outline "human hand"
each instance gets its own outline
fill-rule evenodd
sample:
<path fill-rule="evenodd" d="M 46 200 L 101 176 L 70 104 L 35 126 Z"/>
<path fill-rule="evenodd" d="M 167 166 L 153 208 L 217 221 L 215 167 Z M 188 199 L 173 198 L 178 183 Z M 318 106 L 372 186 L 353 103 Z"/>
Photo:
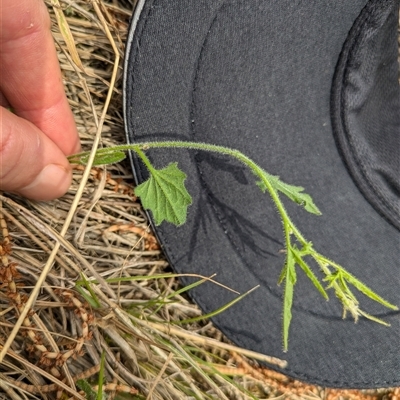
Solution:
<path fill-rule="evenodd" d="M 68 189 L 71 183 L 71 168 L 66 156 L 80 151 L 79 138 L 72 114 L 64 91 L 60 69 L 54 44 L 50 30 L 50 19 L 43 0 L 0 0 L 0 129 L 0 190 L 14 192 L 35 200 L 49 200 L 62 196 Z M 9 106 L 13 111 L 8 111 Z"/>

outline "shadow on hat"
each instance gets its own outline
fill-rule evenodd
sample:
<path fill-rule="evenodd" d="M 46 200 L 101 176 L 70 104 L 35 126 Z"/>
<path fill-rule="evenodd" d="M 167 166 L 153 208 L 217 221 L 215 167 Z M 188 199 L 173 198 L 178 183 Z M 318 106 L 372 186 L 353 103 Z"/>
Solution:
<path fill-rule="evenodd" d="M 393 304 L 400 304 L 400 103 L 397 32 L 399 0 L 277 1 L 253 0 L 148 0 L 139 2 L 131 23 L 127 46 L 125 68 L 124 107 L 127 138 L 130 143 L 159 140 L 178 140 L 210 143 L 240 150 L 271 174 L 280 176 L 283 181 L 306 188 L 321 211 L 323 216 L 313 216 L 297 205 L 283 199 L 286 209 L 302 232 L 322 254 L 336 261 Z M 325 301 L 307 277 L 299 270 L 294 294 L 288 353 L 282 348 L 282 308 L 283 288 L 276 284 L 285 259 L 282 223 L 273 203 L 257 188 L 253 174 L 230 158 L 199 151 L 161 149 L 149 151 L 149 157 L 158 168 L 176 160 L 188 177 L 186 183 L 193 199 L 186 224 L 178 228 L 165 222 L 154 228 L 166 255 L 176 273 L 217 274 L 218 281 L 242 293 L 260 284 L 258 289 L 227 310 L 213 318 L 213 322 L 228 338 L 241 347 L 287 360 L 286 369 L 274 368 L 296 379 L 323 386 L 347 388 L 368 388 L 400 386 L 400 314 L 357 294 L 364 309 L 392 325 L 387 327 L 362 318 L 356 323 L 350 318 L 342 319 L 341 304 L 330 293 L 331 301 Z M 233 300 L 234 293 L 206 282 L 192 290 L 190 295 L 206 314 Z M 148 178 L 147 169 L 133 156 L 132 163 L 137 184 Z"/>

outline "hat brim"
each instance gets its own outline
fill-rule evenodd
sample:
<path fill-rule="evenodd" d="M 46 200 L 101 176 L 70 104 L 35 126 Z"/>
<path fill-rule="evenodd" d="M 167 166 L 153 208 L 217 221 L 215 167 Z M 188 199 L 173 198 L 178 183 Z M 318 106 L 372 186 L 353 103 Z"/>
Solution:
<path fill-rule="evenodd" d="M 335 66 L 347 34 L 366 1 L 341 2 L 321 1 L 294 5 L 292 1 L 269 2 L 188 0 L 164 2 L 151 0 L 140 2 L 132 23 L 126 49 L 124 102 L 127 137 L 130 142 L 179 139 L 218 144 L 238 149 L 253 159 L 264 169 L 289 183 L 305 187 L 322 212 L 322 216 L 311 215 L 298 206 L 285 201 L 286 208 L 302 232 L 320 252 L 339 263 L 392 303 L 400 305 L 400 232 L 375 210 L 355 185 L 339 153 L 333 136 L 330 114 L 330 93 Z M 193 198 L 186 224 L 178 228 L 166 223 L 154 228 L 173 269 L 180 273 L 217 274 L 218 281 L 242 293 L 260 284 L 256 291 L 213 319 L 214 324 L 239 346 L 287 360 L 288 366 L 281 372 L 298 379 L 328 387 L 365 388 L 400 386 L 400 313 L 388 310 L 359 295 L 363 308 L 392 325 L 387 327 L 362 319 L 356 323 L 350 318 L 343 320 L 340 303 L 333 297 L 326 303 L 308 279 L 299 273 L 295 290 L 288 353 L 282 351 L 282 289 L 277 282 L 285 258 L 281 221 L 270 199 L 256 187 L 253 175 L 231 160 L 206 153 L 164 149 L 151 151 L 150 156 L 155 165 L 161 167 L 174 160 L 187 175 L 187 187 Z M 233 293 L 206 282 L 190 294 L 206 314 L 233 300 Z M 135 177 L 139 183 L 147 177 L 147 171 L 133 158 Z"/>

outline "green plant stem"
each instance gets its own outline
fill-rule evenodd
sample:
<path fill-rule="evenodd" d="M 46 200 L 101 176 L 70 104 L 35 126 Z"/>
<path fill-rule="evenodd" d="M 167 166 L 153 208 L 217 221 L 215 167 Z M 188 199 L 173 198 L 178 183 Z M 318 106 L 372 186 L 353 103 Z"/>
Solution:
<path fill-rule="evenodd" d="M 143 151 L 140 149 L 138 148 L 134 150 L 141 159 L 151 174 L 154 170 L 154 168 L 152 165 L 150 161 Z"/>
<path fill-rule="evenodd" d="M 115 146 L 111 148 L 99 149 L 97 153 L 99 155 L 105 154 L 116 151 L 134 151 L 141 159 L 149 170 L 150 172 L 153 168 L 149 160 L 143 151 L 155 148 L 179 148 L 206 151 L 230 156 L 239 161 L 250 169 L 265 185 L 281 216 L 287 216 L 287 213 L 276 191 L 272 186 L 269 179 L 275 178 L 266 172 L 248 157 L 239 151 L 221 146 L 204 143 L 180 141 L 158 141 L 156 142 L 149 142 L 126 145 Z M 286 243 L 290 248 L 290 234 L 293 233 L 304 246 L 308 242 L 289 218 L 282 218 Z M 86 153 L 81 153 L 71 157 L 71 160 L 81 156 Z"/>
<path fill-rule="evenodd" d="M 281 201 L 277 192 L 272 186 L 269 179 L 273 178 L 273 176 L 269 174 L 248 157 L 239 151 L 221 146 L 203 143 L 179 141 L 162 141 L 131 145 L 127 145 L 131 150 L 135 151 L 145 164 L 147 168 L 151 171 L 152 166 L 147 157 L 142 150 L 147 150 L 153 148 L 180 148 L 205 151 L 231 156 L 249 168 L 263 183 L 266 187 L 282 218 L 283 228 L 287 250 L 291 248 L 291 244 L 290 235 L 293 233 L 302 245 L 306 245 L 307 241 L 298 229 L 287 215 L 286 209 Z M 124 145 L 122 146 L 117 146 L 115 150 L 125 150 Z"/>
<path fill-rule="evenodd" d="M 271 175 L 264 170 L 251 159 L 239 151 L 221 146 L 203 143 L 180 141 L 161 141 L 157 142 L 148 142 L 117 146 L 109 148 L 99 149 L 96 154 L 98 165 L 123 160 L 125 151 L 134 151 L 149 170 L 151 177 L 147 182 L 136 187 L 136 193 L 140 193 L 143 205 L 146 197 L 156 187 L 161 188 L 175 180 L 174 193 L 182 199 L 178 210 L 184 209 L 184 215 L 176 213 L 177 201 L 169 201 L 169 205 L 175 207 L 171 215 L 165 216 L 158 207 L 160 202 L 152 200 L 148 202 L 148 209 L 152 209 L 156 222 L 166 220 L 177 225 L 185 223 L 187 206 L 191 204 L 191 198 L 183 184 L 186 175 L 177 168 L 177 162 L 161 170 L 156 170 L 144 151 L 157 148 L 179 148 L 211 152 L 226 155 L 232 157 L 250 169 L 259 179 L 257 183 L 262 191 L 268 191 L 281 217 L 286 245 L 286 260 L 278 283 L 285 282 L 283 308 L 283 342 L 285 351 L 288 346 L 288 335 L 291 318 L 291 311 L 294 287 L 296 283 L 296 263 L 304 271 L 324 298 L 327 299 L 327 293 L 304 258 L 309 257 L 313 259 L 325 275 L 324 281 L 328 282 L 326 289 L 332 288 L 343 305 L 345 317 L 347 310 L 351 313 L 355 320 L 361 315 L 374 321 L 385 324 L 385 322 L 359 309 L 358 301 L 350 289 L 350 284 L 365 295 L 385 306 L 394 310 L 399 308 L 381 297 L 338 264 L 314 250 L 312 243 L 305 238 L 291 220 L 279 196 L 279 191 L 298 204 L 302 204 L 307 211 L 316 214 L 321 214 L 309 195 L 302 193 L 303 188 L 289 185 L 279 180 L 279 177 Z M 81 164 L 87 162 L 88 152 L 69 156 L 70 162 Z M 302 247 L 298 248 L 296 243 L 292 244 L 292 234 Z M 168 179 L 163 178 L 168 174 Z"/>

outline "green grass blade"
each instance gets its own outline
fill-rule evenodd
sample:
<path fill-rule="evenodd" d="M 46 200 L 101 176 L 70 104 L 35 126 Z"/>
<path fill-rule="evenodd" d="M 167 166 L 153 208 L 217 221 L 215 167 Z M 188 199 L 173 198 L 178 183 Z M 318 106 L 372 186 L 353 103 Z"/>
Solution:
<path fill-rule="evenodd" d="M 213 317 L 226 310 L 238 302 L 258 288 L 260 286 L 257 286 L 238 296 L 234 299 L 221 307 L 207 314 L 201 315 L 201 316 L 183 320 L 181 321 L 174 322 L 175 324 L 179 324 L 179 325 L 196 322 Z"/>
<path fill-rule="evenodd" d="M 156 309 L 152 314 L 156 314 L 163 306 L 167 300 L 170 300 L 174 298 L 174 297 L 186 292 L 202 284 L 208 280 L 205 279 L 201 279 L 180 289 L 176 291 L 175 291 L 163 299 L 162 300 L 162 301 Z"/>
<path fill-rule="evenodd" d="M 98 381 L 98 390 L 96 400 L 104 400 L 105 396 L 105 393 L 103 393 L 104 372 L 105 364 L 105 352 L 103 351 L 101 355 L 100 366 Z"/>
<path fill-rule="evenodd" d="M 90 282 L 88 281 L 83 273 L 81 273 L 81 280 L 76 282 L 75 287 L 75 288 L 88 303 L 94 308 L 100 308 L 101 304 L 91 286 L 92 281 Z M 90 294 L 90 296 L 83 290 L 81 286 L 84 286 L 86 289 Z"/>

